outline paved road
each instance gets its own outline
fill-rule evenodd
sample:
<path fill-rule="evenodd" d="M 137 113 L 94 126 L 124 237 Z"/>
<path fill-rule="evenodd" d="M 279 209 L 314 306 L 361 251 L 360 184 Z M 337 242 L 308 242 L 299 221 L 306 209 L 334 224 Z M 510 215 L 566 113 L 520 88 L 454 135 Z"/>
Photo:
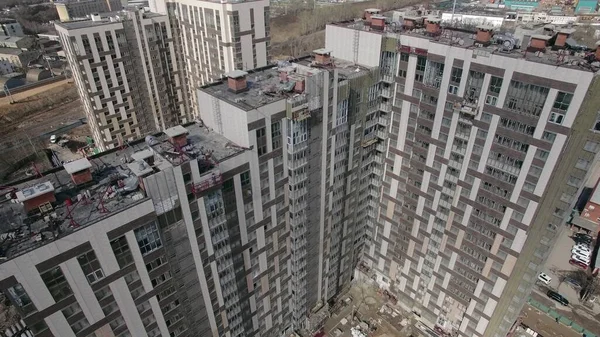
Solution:
<path fill-rule="evenodd" d="M 522 315 L 523 324 L 545 337 L 581 337 L 581 335 L 570 328 L 560 323 L 558 323 L 551 317 L 543 313 L 541 313 L 534 308 L 527 304 L 526 304 L 523 310 Z"/>

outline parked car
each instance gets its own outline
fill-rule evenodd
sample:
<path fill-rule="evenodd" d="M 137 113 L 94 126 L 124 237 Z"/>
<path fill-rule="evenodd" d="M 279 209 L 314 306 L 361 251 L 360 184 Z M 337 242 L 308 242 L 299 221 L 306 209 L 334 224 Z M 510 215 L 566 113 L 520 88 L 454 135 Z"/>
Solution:
<path fill-rule="evenodd" d="M 585 243 L 578 243 L 574 245 L 573 248 L 577 248 L 590 250 L 590 248 L 589 244 Z"/>
<path fill-rule="evenodd" d="M 589 249 L 585 249 L 579 248 L 574 247 L 571 252 L 573 254 L 589 256 L 588 257 L 591 255 L 591 251 Z"/>
<path fill-rule="evenodd" d="M 573 238 L 576 243 L 581 244 L 581 243 L 586 244 L 590 244 L 592 241 L 593 240 L 591 236 L 587 234 L 578 233 L 573 236 Z"/>
<path fill-rule="evenodd" d="M 587 263 L 577 259 L 570 259 L 569 263 L 573 265 L 577 266 L 585 270 L 588 268 L 588 264 Z"/>
<path fill-rule="evenodd" d="M 50 143 L 54 144 L 55 143 L 57 142 L 58 137 L 55 135 L 51 135 L 50 138 Z"/>
<path fill-rule="evenodd" d="M 552 299 L 560 303 L 564 306 L 568 306 L 569 304 L 568 300 L 563 296 L 557 292 L 550 290 L 547 292 L 547 296 Z"/>
<path fill-rule="evenodd" d="M 550 277 L 546 274 L 542 272 L 538 275 L 538 280 L 547 285 L 550 284 L 551 280 L 551 277 Z"/>
<path fill-rule="evenodd" d="M 575 253 L 571 255 L 572 260 L 573 259 L 579 259 L 583 261 L 588 262 L 590 261 L 590 255 L 588 254 L 583 254 Z"/>

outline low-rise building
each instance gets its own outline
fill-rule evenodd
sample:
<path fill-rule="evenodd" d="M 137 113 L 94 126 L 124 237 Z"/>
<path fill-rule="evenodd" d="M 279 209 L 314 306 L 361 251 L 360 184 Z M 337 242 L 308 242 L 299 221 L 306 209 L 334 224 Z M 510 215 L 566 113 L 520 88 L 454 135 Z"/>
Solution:
<path fill-rule="evenodd" d="M 123 8 L 120 0 L 66 0 L 59 2 L 54 2 L 61 22 L 70 21 L 79 18 L 84 18 L 95 13 L 101 13 L 117 11 Z"/>
<path fill-rule="evenodd" d="M 18 72 L 27 67 L 28 63 L 38 58 L 39 57 L 39 53 L 35 51 L 27 51 L 18 49 L 10 48 L 0 48 L 0 75 L 8 74 L 9 73 Z"/>
<path fill-rule="evenodd" d="M 22 27 L 18 21 L 14 19 L 8 18 L 0 18 L 0 36 L 25 36 Z"/>
<path fill-rule="evenodd" d="M 36 44 L 36 39 L 32 36 L 0 36 L 0 47 L 9 48 L 22 49 L 26 50 L 33 49 Z"/>

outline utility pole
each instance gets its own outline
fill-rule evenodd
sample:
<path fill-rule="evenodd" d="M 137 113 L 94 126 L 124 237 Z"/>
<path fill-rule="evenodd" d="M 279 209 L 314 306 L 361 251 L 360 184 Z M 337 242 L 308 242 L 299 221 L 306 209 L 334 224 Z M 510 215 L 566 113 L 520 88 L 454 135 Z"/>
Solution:
<path fill-rule="evenodd" d="M 5 95 L 9 96 L 10 102 L 10 104 L 16 103 L 16 102 L 13 98 L 12 94 L 11 94 L 9 89 L 5 83 L 4 88 Z"/>

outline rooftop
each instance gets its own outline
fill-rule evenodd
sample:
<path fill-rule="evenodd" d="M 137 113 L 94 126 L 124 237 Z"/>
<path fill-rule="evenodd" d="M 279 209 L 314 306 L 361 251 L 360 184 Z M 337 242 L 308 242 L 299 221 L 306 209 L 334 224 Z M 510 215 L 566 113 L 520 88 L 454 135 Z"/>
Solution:
<path fill-rule="evenodd" d="M 424 27 L 410 30 L 405 30 L 401 25 L 387 25 L 383 31 L 373 30 L 361 20 L 357 20 L 331 24 L 352 29 L 368 31 L 374 34 L 380 34 L 400 40 L 400 36 L 412 36 L 424 38 L 437 43 L 474 50 L 479 54 L 496 55 L 518 59 L 525 59 L 529 61 L 580 70 L 596 72 L 600 67 L 600 63 L 595 60 L 594 50 L 576 50 L 582 46 L 573 45 L 571 49 L 553 50 L 549 47 L 543 52 L 537 52 L 527 51 L 521 47 L 521 40 L 527 35 L 533 38 L 545 39 L 553 43 L 556 32 L 545 33 L 542 26 L 532 30 L 518 29 L 513 32 L 500 29 L 494 32 L 490 46 L 483 46 L 474 40 L 476 31 L 464 29 L 458 29 L 441 25 L 441 34 L 434 36 L 429 35 Z M 568 38 L 567 43 L 575 41 Z"/>
<path fill-rule="evenodd" d="M 249 71 L 246 76 L 247 84 L 247 90 L 235 93 L 229 89 L 227 78 L 222 79 L 214 83 L 202 87 L 201 90 L 205 92 L 245 111 L 249 111 L 277 101 L 293 97 L 300 93 L 295 89 L 296 82 L 300 81 L 310 75 L 325 70 L 338 70 L 341 79 L 350 77 L 368 70 L 368 68 L 353 63 L 353 62 L 332 58 L 332 63 L 328 65 L 321 65 L 314 61 L 312 56 L 307 56 L 295 60 L 291 62 L 280 62 L 276 65 L 272 65 L 265 67 Z M 326 49 L 318 49 L 313 52 L 316 54 L 326 54 L 331 52 Z M 280 77 L 280 72 L 284 72 L 288 74 L 287 78 Z"/>
<path fill-rule="evenodd" d="M 153 174 L 191 160 L 198 160 L 200 167 L 200 174 L 205 175 L 219 168 L 217 164 L 244 151 L 224 137 L 203 126 L 193 123 L 180 127 L 188 133 L 186 146 L 176 148 L 171 144 L 167 135 L 162 133 L 132 143 L 122 149 L 114 149 L 89 158 L 66 163 L 64 167 L 45 172 L 40 176 L 12 183 L 4 187 L 5 197 L 0 200 L 0 260 L 10 259 L 60 238 L 98 221 L 112 213 L 117 213 L 153 196 L 139 187 L 139 177 Z M 69 172 L 79 172 L 90 168 L 92 181 L 77 185 L 73 181 Z M 55 198 L 50 207 L 45 202 L 38 207 L 34 199 L 51 193 Z M 28 202 L 33 202 L 35 207 L 28 213 L 25 208 Z M 153 161 L 147 161 L 151 156 Z"/>
<path fill-rule="evenodd" d="M 19 55 L 23 53 L 24 52 L 20 49 L 16 48 L 2 48 L 4 47 L 0 48 L 0 54 L 9 55 Z"/>

